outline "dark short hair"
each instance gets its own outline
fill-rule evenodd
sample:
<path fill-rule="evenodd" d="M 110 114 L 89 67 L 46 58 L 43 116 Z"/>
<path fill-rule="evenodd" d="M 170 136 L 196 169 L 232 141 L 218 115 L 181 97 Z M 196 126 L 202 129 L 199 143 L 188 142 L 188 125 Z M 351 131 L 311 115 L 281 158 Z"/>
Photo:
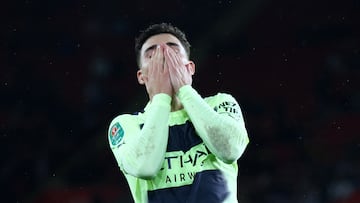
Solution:
<path fill-rule="evenodd" d="M 141 49 L 146 40 L 151 37 L 158 34 L 162 34 L 165 33 L 170 34 L 174 36 L 180 41 L 186 52 L 188 59 L 190 56 L 190 44 L 186 38 L 185 33 L 178 28 L 174 26 L 169 23 L 161 23 L 157 24 L 153 24 L 148 27 L 144 30 L 140 32 L 139 36 L 135 39 L 135 50 L 136 60 L 139 67 L 140 67 L 140 61 Z"/>

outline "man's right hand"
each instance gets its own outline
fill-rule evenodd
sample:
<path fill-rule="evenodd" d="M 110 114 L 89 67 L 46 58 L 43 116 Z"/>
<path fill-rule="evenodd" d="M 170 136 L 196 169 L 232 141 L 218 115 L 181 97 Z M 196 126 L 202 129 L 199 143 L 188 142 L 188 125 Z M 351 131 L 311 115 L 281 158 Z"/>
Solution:
<path fill-rule="evenodd" d="M 164 63 L 165 59 L 164 58 L 164 50 L 166 45 L 162 44 L 158 45 L 154 51 L 154 53 L 148 66 L 146 71 L 147 73 L 144 79 L 147 91 L 151 100 L 154 95 L 161 93 L 164 93 L 170 95 L 168 96 L 172 96 L 173 90 L 170 79 L 169 71 L 168 68 L 165 68 Z"/>

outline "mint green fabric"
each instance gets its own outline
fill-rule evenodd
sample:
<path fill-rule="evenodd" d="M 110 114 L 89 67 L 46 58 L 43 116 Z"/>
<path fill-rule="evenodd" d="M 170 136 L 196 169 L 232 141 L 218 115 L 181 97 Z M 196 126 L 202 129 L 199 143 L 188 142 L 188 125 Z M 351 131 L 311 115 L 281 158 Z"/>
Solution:
<path fill-rule="evenodd" d="M 117 117 L 110 123 L 108 135 L 110 147 L 128 183 L 135 202 L 147 202 L 148 192 L 156 190 L 193 184 L 194 176 L 199 172 L 209 170 L 220 170 L 224 176 L 231 194 L 225 202 L 237 202 L 237 177 L 238 171 L 237 160 L 243 153 L 249 141 L 240 107 L 236 101 L 231 95 L 222 93 L 204 99 L 190 86 L 183 86 L 177 95 L 184 107 L 181 111 L 170 112 L 170 106 L 171 98 L 166 94 L 155 95 L 154 99 L 145 108 L 145 112 L 134 115 L 125 114 Z M 194 146 L 188 151 L 166 151 L 169 127 L 183 124 L 188 120 L 194 125 L 197 135 L 204 141 Z M 197 164 L 185 164 L 184 160 L 189 158 L 197 159 Z"/>

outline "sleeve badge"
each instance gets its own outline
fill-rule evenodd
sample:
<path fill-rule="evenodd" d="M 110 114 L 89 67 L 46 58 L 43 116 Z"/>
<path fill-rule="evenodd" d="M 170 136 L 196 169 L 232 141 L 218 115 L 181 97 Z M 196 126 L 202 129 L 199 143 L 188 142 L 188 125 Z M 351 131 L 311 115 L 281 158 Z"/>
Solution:
<path fill-rule="evenodd" d="M 224 101 L 226 102 L 223 102 L 214 108 L 215 111 L 219 113 L 225 113 L 237 120 L 240 120 L 241 118 L 242 117 L 240 108 L 238 104 L 234 102 L 228 101 Z"/>
<path fill-rule="evenodd" d="M 109 138 L 112 145 L 114 146 L 118 145 L 121 141 L 124 135 L 124 131 L 120 124 L 121 123 L 116 122 L 110 129 L 109 134 Z"/>

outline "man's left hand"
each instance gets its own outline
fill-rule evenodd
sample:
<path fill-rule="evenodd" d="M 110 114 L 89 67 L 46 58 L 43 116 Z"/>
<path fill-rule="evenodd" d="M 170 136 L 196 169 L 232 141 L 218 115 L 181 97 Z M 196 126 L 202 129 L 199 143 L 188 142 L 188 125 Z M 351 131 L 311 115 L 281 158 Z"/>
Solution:
<path fill-rule="evenodd" d="M 182 86 L 187 85 L 191 85 L 192 83 L 192 77 L 193 73 L 191 65 L 192 61 L 187 64 L 184 63 L 179 55 L 174 50 L 167 46 L 166 46 L 164 51 L 165 61 L 164 68 L 169 68 L 170 78 L 173 88 L 175 93 L 177 93 Z"/>

